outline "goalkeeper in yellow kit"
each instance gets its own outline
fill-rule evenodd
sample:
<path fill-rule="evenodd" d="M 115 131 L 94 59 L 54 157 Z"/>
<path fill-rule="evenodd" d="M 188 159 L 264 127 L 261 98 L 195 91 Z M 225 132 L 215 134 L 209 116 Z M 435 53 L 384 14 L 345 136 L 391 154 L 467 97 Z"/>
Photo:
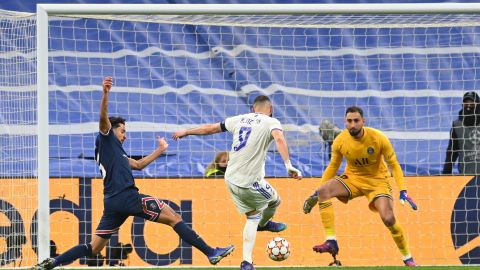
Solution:
<path fill-rule="evenodd" d="M 322 176 L 322 184 L 313 195 L 306 199 L 303 208 L 304 213 L 309 213 L 318 202 L 327 239 L 325 243 L 313 247 L 314 251 L 322 253 L 327 252 L 333 255 L 336 265 L 341 263 L 335 259 L 339 249 L 335 234 L 333 205 L 329 200 L 334 197 L 345 203 L 352 199 L 361 196 L 368 197 L 369 207 L 372 211 L 378 212 L 383 222 L 390 232 L 398 248 L 403 256 L 403 260 L 406 266 L 417 266 L 411 255 L 402 226 L 396 220 L 394 214 L 392 192 L 389 182 L 390 174 L 386 162 L 389 166 L 400 192 L 400 199 L 402 204 L 406 201 L 417 211 L 417 206 L 407 194 L 403 173 L 397 159 L 393 148 L 389 140 L 384 133 L 374 128 L 364 127 L 365 119 L 361 108 L 353 106 L 346 109 L 345 120 L 346 129 L 341 132 L 335 139 L 332 146 L 332 154 L 330 163 Z M 341 176 L 336 175 L 344 156 L 346 160 L 345 172 Z"/>

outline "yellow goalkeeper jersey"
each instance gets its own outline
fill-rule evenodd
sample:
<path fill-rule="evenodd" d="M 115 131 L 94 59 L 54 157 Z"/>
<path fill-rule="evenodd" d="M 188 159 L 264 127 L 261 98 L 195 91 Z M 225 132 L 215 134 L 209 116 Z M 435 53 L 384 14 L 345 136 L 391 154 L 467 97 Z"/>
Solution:
<path fill-rule="evenodd" d="M 332 146 L 332 151 L 331 160 L 321 179 L 325 181 L 334 177 L 338 171 L 344 156 L 346 160 L 345 174 L 352 174 L 360 178 L 375 179 L 390 177 L 391 175 L 386 164 L 390 167 L 393 176 L 400 190 L 405 190 L 404 176 L 392 145 L 384 133 L 376 129 L 368 127 L 364 127 L 364 135 L 359 140 L 350 135 L 347 129 L 343 130 L 335 139 Z"/>

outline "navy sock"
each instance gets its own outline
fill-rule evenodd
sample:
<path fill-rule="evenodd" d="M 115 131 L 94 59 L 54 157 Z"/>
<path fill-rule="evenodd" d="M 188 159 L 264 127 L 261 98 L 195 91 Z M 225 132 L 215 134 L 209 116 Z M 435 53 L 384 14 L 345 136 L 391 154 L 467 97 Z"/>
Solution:
<path fill-rule="evenodd" d="M 214 249 L 207 244 L 199 235 L 188 226 L 186 224 L 184 221 L 180 221 L 182 222 L 177 223 L 173 228 L 175 232 L 179 235 L 181 239 L 200 250 L 202 252 L 207 256 L 213 254 L 214 250 Z"/>
<path fill-rule="evenodd" d="M 54 267 L 56 267 L 60 265 L 64 265 L 74 261 L 79 258 L 92 256 L 92 248 L 90 244 L 82 244 L 74 247 L 63 253 L 55 258 Z"/>

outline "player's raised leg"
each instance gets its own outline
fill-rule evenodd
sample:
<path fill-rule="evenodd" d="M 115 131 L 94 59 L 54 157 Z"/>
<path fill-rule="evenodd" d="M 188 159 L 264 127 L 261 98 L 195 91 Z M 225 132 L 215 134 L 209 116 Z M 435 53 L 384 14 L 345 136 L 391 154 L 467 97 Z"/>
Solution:
<path fill-rule="evenodd" d="M 261 213 L 261 218 L 257 227 L 257 231 L 262 231 L 279 232 L 283 231 L 287 228 L 287 224 L 282 222 L 274 222 L 272 219 L 277 209 L 281 203 L 281 199 L 274 187 L 270 185 L 267 181 L 263 180 L 254 184 L 254 188 L 257 189 L 260 198 L 264 197 L 264 200 L 269 200 L 267 206 Z M 259 204 L 262 203 L 260 199 Z"/>
<path fill-rule="evenodd" d="M 282 199 L 278 198 L 279 199 L 275 201 L 270 203 L 269 204 L 267 208 L 263 210 L 261 219 L 258 226 L 257 231 L 262 231 L 279 232 L 283 231 L 287 228 L 287 224 L 282 222 L 275 222 L 271 220 L 275 213 L 277 208 L 280 204 Z"/>
<path fill-rule="evenodd" d="M 336 177 L 328 180 L 324 182 L 313 194 L 306 198 L 304 202 L 303 209 L 304 213 L 306 214 L 310 213 L 314 206 L 320 202 L 328 202 L 332 198 L 336 197 L 345 202 L 351 195 L 351 193 L 347 186 L 340 178 Z"/>

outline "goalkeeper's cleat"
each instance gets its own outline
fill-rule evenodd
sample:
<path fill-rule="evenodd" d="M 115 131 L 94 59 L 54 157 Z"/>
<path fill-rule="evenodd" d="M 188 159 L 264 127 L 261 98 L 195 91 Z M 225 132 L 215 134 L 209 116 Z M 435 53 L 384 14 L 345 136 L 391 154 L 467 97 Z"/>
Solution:
<path fill-rule="evenodd" d="M 247 261 L 242 261 L 240 267 L 241 270 L 253 270 L 255 269 L 252 263 L 250 263 Z"/>
<path fill-rule="evenodd" d="M 262 231 L 279 232 L 283 231 L 287 228 L 287 224 L 286 223 L 278 222 L 274 222 L 270 220 L 269 220 L 266 225 L 262 227 L 258 226 L 257 229 L 257 231 Z"/>
<path fill-rule="evenodd" d="M 335 258 L 339 251 L 339 248 L 336 240 L 327 240 L 322 244 L 314 246 L 313 249 L 315 252 L 322 253 L 330 253 Z"/>
<path fill-rule="evenodd" d="M 318 202 L 318 196 L 316 194 L 312 195 L 305 200 L 303 207 L 303 212 L 306 214 L 310 213 L 313 208 Z"/>
<path fill-rule="evenodd" d="M 218 248 L 220 247 L 215 248 L 213 254 L 209 256 L 208 255 L 209 262 L 213 265 L 217 264 L 220 261 L 225 257 L 232 253 L 234 249 L 234 245 L 230 245 L 224 248 Z"/>
<path fill-rule="evenodd" d="M 32 270 L 49 270 L 54 268 L 55 266 L 54 267 L 55 260 L 52 258 L 48 258 L 42 261 L 42 262 L 37 264 L 30 269 Z"/>
<path fill-rule="evenodd" d="M 414 261 L 413 257 L 408 258 L 410 259 L 403 260 L 403 261 L 405 265 L 406 266 L 411 267 L 415 267 L 419 265 Z"/>

